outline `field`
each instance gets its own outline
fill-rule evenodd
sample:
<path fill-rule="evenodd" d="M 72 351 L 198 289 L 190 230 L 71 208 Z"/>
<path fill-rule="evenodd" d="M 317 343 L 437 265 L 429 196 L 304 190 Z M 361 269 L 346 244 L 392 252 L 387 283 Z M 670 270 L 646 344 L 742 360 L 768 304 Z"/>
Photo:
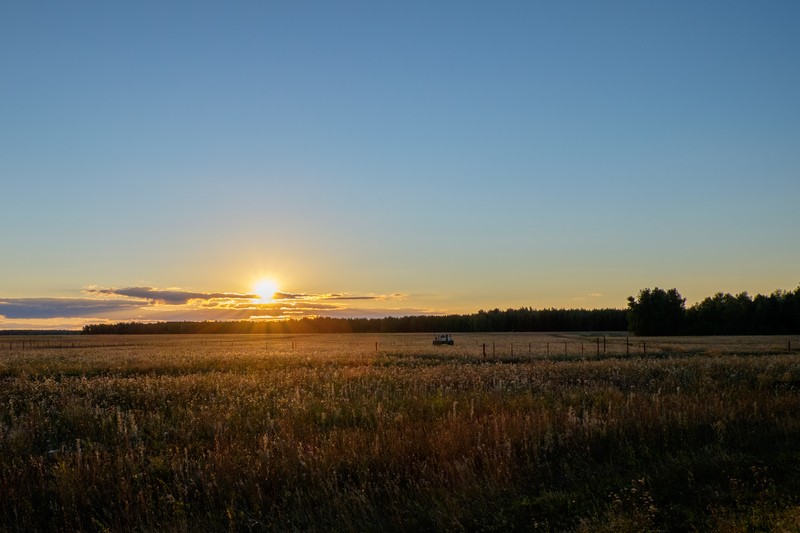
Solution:
<path fill-rule="evenodd" d="M 411 530 L 676 531 L 800 531 L 800 337 L 630 338 L 621 335 L 571 334 L 456 334 L 456 346 L 432 347 L 430 335 L 0 337 L 0 530 L 49 531 L 407 531 Z"/>

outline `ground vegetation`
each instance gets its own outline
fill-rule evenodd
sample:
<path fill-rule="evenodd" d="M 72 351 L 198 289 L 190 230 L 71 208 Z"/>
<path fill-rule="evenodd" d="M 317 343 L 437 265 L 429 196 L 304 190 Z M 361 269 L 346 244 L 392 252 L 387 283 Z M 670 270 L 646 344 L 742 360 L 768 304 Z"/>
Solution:
<path fill-rule="evenodd" d="M 532 335 L 456 335 L 456 346 L 433 347 L 427 335 L 130 336 L 69 338 L 66 344 L 0 344 L 0 529 L 8 531 L 406 531 L 410 530 L 679 531 L 797 530 L 800 526 L 800 371 L 796 337 L 628 338 L 566 334 Z"/>

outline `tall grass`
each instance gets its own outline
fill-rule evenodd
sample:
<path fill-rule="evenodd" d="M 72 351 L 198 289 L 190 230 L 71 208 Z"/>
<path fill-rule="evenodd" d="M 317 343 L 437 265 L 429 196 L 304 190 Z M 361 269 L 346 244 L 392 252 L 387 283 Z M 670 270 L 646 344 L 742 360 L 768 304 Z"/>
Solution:
<path fill-rule="evenodd" d="M 7 530 L 159 531 L 234 530 L 566 530 L 595 531 L 796 529 L 800 524 L 800 403 L 800 366 L 792 354 L 755 355 L 751 345 L 741 351 L 747 355 L 687 355 L 679 343 L 648 358 L 483 357 L 474 347 L 432 348 L 423 337 L 314 336 L 297 339 L 162 337 L 87 347 L 0 351 L 0 528 Z"/>

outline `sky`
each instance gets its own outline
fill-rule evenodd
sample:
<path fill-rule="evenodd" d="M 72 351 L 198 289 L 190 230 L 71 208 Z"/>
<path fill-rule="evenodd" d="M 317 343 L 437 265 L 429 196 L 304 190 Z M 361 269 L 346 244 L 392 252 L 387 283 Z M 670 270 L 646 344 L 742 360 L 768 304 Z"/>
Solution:
<path fill-rule="evenodd" d="M 123 321 L 265 319 L 310 316 L 396 316 L 516 308 L 624 308 L 628 297 L 647 287 L 677 288 L 689 305 L 717 292 L 766 294 L 800 285 L 800 3 L 793 1 L 404 1 L 250 1 L 234 2 L 2 2 L 0 17 L 0 329 L 77 328 L 85 324 Z"/>

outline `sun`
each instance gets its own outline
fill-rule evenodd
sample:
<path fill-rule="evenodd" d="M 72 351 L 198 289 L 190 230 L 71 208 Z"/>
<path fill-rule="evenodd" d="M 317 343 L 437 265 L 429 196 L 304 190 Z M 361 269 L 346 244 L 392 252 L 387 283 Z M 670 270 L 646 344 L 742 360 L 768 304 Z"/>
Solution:
<path fill-rule="evenodd" d="M 272 279 L 263 278 L 257 281 L 253 287 L 253 292 L 257 295 L 262 302 L 267 302 L 272 301 L 274 294 L 279 290 L 276 282 Z"/>

